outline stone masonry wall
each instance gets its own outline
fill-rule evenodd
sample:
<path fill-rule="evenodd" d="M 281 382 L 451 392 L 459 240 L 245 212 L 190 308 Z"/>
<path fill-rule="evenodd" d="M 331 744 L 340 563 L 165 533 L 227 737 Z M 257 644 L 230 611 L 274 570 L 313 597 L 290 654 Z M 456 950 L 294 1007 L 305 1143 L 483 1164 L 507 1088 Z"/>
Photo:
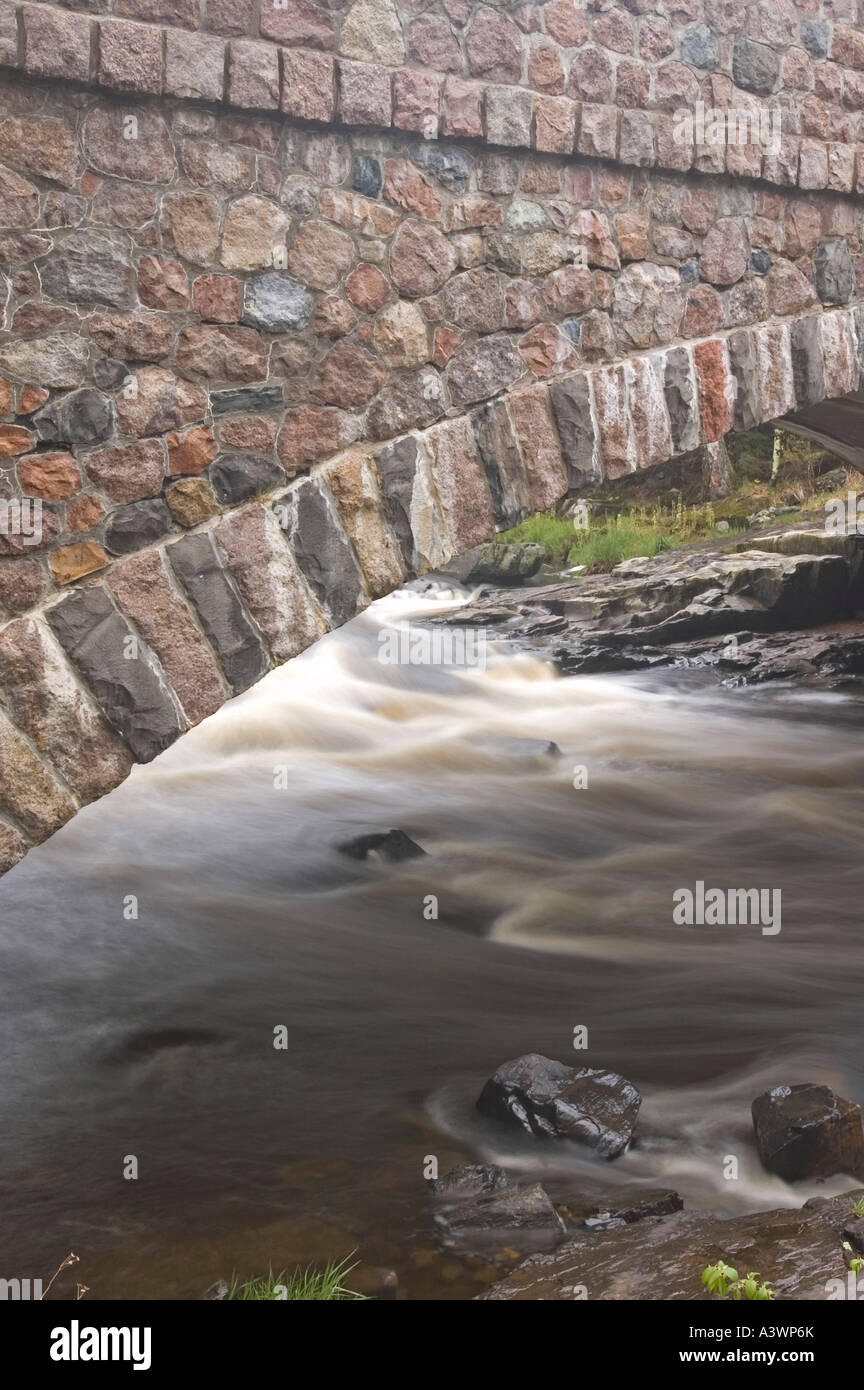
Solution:
<path fill-rule="evenodd" d="M 292 0 L 77 0 L 69 5 L 0 3 L 0 507 L 40 508 L 38 534 L 0 533 L 0 872 L 194 723 L 378 596 L 572 491 L 859 387 L 864 359 L 864 36 L 852 1 L 629 0 L 626 6 L 558 0 L 536 5 L 370 0 L 341 5 Z M 699 107 L 781 113 L 780 138 L 736 144 L 680 139 L 680 114 Z"/>

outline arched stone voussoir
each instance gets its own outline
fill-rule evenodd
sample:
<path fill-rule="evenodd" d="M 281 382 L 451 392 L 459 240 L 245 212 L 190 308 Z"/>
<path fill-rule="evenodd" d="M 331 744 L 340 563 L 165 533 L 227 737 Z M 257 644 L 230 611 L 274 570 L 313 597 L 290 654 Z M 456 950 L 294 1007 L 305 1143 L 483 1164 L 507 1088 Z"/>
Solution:
<path fill-rule="evenodd" d="M 195 723 L 409 578 L 432 570 L 520 519 L 609 478 L 659 464 L 702 445 L 713 446 L 730 430 L 742 430 L 864 389 L 864 302 L 647 350 L 631 358 L 566 373 L 501 395 L 464 413 L 386 442 L 358 444 L 315 466 L 286 487 L 222 513 L 178 539 L 169 538 L 110 567 L 0 630 L 0 872 L 5 872 L 88 803 L 122 781 L 135 761 L 150 761 Z"/>

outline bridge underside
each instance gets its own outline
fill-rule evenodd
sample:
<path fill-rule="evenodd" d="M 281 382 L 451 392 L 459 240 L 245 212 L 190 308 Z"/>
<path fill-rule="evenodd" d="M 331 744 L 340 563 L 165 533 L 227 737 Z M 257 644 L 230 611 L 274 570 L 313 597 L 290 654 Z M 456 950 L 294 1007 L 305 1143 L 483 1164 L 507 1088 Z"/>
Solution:
<path fill-rule="evenodd" d="M 829 449 L 846 464 L 864 473 L 864 392 L 856 391 L 839 400 L 828 401 L 801 411 L 795 411 L 782 420 L 784 427 Z"/>

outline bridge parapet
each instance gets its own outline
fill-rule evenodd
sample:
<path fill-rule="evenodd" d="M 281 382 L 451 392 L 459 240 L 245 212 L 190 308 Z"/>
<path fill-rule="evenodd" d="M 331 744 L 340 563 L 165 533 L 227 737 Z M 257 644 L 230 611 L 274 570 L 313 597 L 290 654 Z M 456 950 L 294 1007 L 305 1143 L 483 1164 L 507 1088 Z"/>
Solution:
<path fill-rule="evenodd" d="M 622 0 L 541 0 L 537 3 L 461 0 L 146 0 L 58 0 L 21 4 L 4 0 L 0 8 L 0 61 L 33 77 L 76 82 L 123 94 L 197 100 L 349 127 L 391 128 L 561 153 L 602 157 L 628 164 L 748 176 L 810 189 L 853 190 L 864 89 L 864 43 L 855 0 Z M 698 140 L 709 112 L 719 109 L 758 121 L 763 107 L 779 114 L 785 142 L 749 140 Z M 678 115 L 690 111 L 689 139 L 683 138 Z"/>

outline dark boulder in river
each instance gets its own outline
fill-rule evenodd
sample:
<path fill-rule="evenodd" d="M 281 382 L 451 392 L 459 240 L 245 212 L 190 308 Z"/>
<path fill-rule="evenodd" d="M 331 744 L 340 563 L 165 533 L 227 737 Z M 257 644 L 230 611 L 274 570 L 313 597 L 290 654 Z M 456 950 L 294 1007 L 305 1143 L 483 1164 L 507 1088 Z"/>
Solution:
<path fill-rule="evenodd" d="M 814 1084 L 802 1084 L 791 1086 L 780 1086 L 759 1096 L 752 1104 L 752 1114 L 759 1156 L 765 1168 L 788 1181 L 845 1174 L 864 1180 L 864 1134 L 861 1108 L 855 1103 L 840 1097 L 827 1086 Z"/>
<path fill-rule="evenodd" d="M 477 1102 L 479 1113 L 519 1127 L 528 1134 L 544 1137 L 579 1141 L 594 1150 L 599 1157 L 610 1160 L 625 1151 L 631 1141 L 642 1097 L 631 1083 L 614 1072 L 584 1068 L 576 1069 L 537 1054 L 528 1054 L 503 1065 L 485 1085 Z"/>
<path fill-rule="evenodd" d="M 409 859 L 425 856 L 427 852 L 400 829 L 392 829 L 386 832 L 373 832 L 357 836 L 336 846 L 339 852 L 358 860 L 366 860 L 371 855 L 376 855 L 388 862 L 398 862 Z"/>

